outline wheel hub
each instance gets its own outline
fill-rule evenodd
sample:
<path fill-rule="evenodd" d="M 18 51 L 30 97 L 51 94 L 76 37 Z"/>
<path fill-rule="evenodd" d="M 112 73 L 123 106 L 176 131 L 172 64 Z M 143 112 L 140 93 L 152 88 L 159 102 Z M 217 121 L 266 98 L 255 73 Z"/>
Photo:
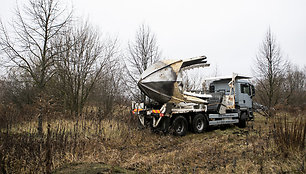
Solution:
<path fill-rule="evenodd" d="M 204 127 L 204 123 L 202 119 L 199 119 L 197 122 L 197 126 L 195 127 L 199 130 L 202 130 Z"/>

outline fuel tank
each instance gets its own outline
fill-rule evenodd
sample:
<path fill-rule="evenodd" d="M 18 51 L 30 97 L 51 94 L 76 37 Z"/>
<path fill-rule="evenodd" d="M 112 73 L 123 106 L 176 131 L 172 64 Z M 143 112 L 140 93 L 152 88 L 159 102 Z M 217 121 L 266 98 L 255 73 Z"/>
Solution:
<path fill-rule="evenodd" d="M 144 92 L 147 96 L 156 101 L 160 103 L 166 103 L 168 102 L 177 103 L 186 101 L 199 103 L 203 103 L 206 101 L 199 98 L 192 96 L 185 95 L 182 90 L 183 88 L 182 83 L 181 72 L 185 70 L 202 67 L 209 66 L 204 55 L 199 57 L 191 58 L 183 60 L 165 60 L 159 61 L 150 66 L 148 69 L 143 72 L 138 83 L 138 86 L 142 92 Z"/>

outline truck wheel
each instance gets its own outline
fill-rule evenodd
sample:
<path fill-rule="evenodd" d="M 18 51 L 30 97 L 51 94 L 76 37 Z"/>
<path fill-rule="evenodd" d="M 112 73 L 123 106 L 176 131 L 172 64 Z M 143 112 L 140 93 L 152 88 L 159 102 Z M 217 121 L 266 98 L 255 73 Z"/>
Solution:
<path fill-rule="evenodd" d="M 192 121 L 193 132 L 194 131 L 196 133 L 200 133 L 204 132 L 204 129 L 205 131 L 207 127 L 207 123 L 205 118 L 204 115 L 200 114 L 199 114 L 197 115 L 196 115 Z"/>
<path fill-rule="evenodd" d="M 161 129 L 164 134 L 168 133 L 169 129 L 170 122 L 170 118 L 168 117 L 163 117 L 161 121 L 162 121 L 161 124 Z"/>
<path fill-rule="evenodd" d="M 247 116 L 245 112 L 243 112 L 240 117 L 239 120 L 238 127 L 241 128 L 245 128 L 246 126 L 246 122 Z"/>
<path fill-rule="evenodd" d="M 188 128 L 188 123 L 185 117 L 181 116 L 178 116 L 174 119 L 173 124 L 174 135 L 181 136 L 182 136 L 186 135 Z"/>

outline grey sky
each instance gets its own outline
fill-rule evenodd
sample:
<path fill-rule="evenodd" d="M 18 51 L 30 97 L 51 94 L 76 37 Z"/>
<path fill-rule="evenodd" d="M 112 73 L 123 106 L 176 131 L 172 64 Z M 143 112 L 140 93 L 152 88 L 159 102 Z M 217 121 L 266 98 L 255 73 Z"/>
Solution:
<path fill-rule="evenodd" d="M 220 75 L 227 75 L 235 72 L 247 75 L 252 75 L 251 69 L 257 52 L 267 30 L 270 27 L 280 45 L 285 58 L 289 59 L 295 64 L 303 67 L 306 63 L 306 0 L 258 0 L 254 1 L 246 0 L 179 0 L 119 0 L 62 0 L 62 2 L 72 2 L 75 10 L 75 15 L 89 20 L 95 26 L 99 27 L 102 33 L 107 33 L 113 36 L 117 36 L 120 41 L 121 48 L 125 49 L 129 40 L 133 40 L 136 31 L 140 24 L 144 23 L 150 26 L 152 30 L 156 35 L 159 45 L 162 50 L 164 58 L 171 59 L 187 58 L 202 55 L 206 55 L 212 67 L 207 71 L 212 73 L 217 65 Z M 1 0 L 0 13 L 1 18 L 7 21 L 11 16 L 14 7 L 15 1 L 9 0 Z"/>

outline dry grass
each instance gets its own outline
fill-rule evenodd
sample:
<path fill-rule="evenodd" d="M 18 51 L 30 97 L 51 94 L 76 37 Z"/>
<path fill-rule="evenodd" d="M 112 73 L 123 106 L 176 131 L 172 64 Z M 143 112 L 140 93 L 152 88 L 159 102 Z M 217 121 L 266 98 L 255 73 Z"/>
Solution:
<path fill-rule="evenodd" d="M 201 134 L 189 134 L 183 137 L 175 137 L 171 135 L 164 135 L 152 133 L 148 130 L 138 130 L 130 119 L 128 113 L 121 111 L 112 119 L 93 119 L 81 118 L 77 120 L 65 119 L 52 119 L 44 123 L 44 135 L 40 137 L 37 133 L 35 121 L 25 122 L 10 126 L 10 129 L 1 129 L 0 136 L 0 172 L 15 173 L 36 173 L 49 172 L 46 168 L 51 160 L 51 169 L 60 172 L 58 169 L 62 166 L 66 166 L 70 164 L 106 164 L 109 166 L 116 166 L 127 169 L 125 172 L 132 171 L 139 173 L 260 173 L 305 173 L 305 148 L 287 148 L 286 155 L 278 149 L 282 142 L 276 140 L 277 134 L 275 133 L 278 129 L 274 127 L 275 120 L 267 120 L 261 116 L 257 116 L 255 122 L 250 122 L 246 129 L 242 129 L 232 126 L 222 130 L 217 128 L 208 132 Z M 296 119 L 289 119 L 292 123 Z M 305 126 L 305 122 L 301 122 L 302 126 Z M 48 130 L 48 123 L 50 126 Z"/>
<path fill-rule="evenodd" d="M 274 119 L 274 138 L 275 142 L 279 145 L 279 150 L 284 151 L 292 150 L 297 149 L 301 151 L 305 150 L 305 143 L 306 123 L 306 119 L 303 117 L 290 118 L 290 120 L 286 114 L 283 116 L 278 116 L 278 117 Z"/>

